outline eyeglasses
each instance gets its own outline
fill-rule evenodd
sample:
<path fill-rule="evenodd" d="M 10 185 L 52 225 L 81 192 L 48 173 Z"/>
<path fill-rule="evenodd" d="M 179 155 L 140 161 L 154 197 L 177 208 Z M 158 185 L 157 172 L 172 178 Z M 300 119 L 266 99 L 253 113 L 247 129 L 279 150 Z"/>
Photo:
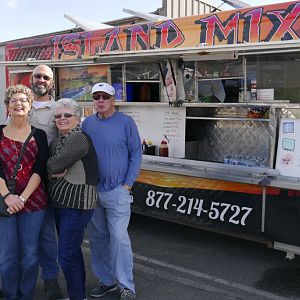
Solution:
<path fill-rule="evenodd" d="M 100 100 L 102 98 L 104 100 L 109 100 L 111 97 L 111 95 L 107 94 L 93 94 L 92 96 L 93 100 Z"/>
<path fill-rule="evenodd" d="M 63 117 L 66 118 L 71 118 L 71 117 L 76 115 L 69 113 L 60 114 L 62 113 L 54 115 L 55 120 L 56 119 L 59 119 Z"/>
<path fill-rule="evenodd" d="M 37 79 L 42 79 L 42 78 L 47 81 L 51 80 L 52 78 L 47 75 L 37 74 L 33 74 L 33 77 Z"/>
<path fill-rule="evenodd" d="M 14 104 L 18 102 L 24 103 L 28 103 L 28 98 L 11 98 L 9 101 L 9 103 L 13 103 Z"/>

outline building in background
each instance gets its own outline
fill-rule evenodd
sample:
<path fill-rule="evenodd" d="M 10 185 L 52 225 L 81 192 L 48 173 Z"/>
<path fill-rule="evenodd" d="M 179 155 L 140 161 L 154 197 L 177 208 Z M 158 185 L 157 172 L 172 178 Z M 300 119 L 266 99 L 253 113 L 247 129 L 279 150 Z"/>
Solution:
<path fill-rule="evenodd" d="M 169 18 L 175 18 L 200 14 L 204 14 L 219 10 L 214 6 L 210 4 L 208 0 L 204 1 L 196 0 L 163 0 L 162 7 L 157 10 L 157 13 L 160 15 L 165 16 Z"/>
<path fill-rule="evenodd" d="M 162 0 L 162 7 L 156 9 L 152 14 L 163 16 L 170 18 L 177 18 L 187 16 L 209 13 L 215 11 L 221 11 L 218 8 L 210 4 L 208 0 Z M 118 26 L 145 22 L 146 20 L 137 16 L 133 16 L 131 17 L 123 18 L 105 22 L 103 23 L 112 26 Z"/>

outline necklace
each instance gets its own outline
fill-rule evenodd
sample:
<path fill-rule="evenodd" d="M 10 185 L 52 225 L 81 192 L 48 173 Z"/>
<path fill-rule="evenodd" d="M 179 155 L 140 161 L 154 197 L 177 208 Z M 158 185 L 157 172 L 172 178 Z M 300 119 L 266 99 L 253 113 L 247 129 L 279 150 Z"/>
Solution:
<path fill-rule="evenodd" d="M 17 156 L 17 160 L 18 162 L 18 157 L 19 157 L 16 144 L 14 140 L 13 140 L 15 148 L 16 158 Z M 19 165 L 18 172 L 22 170 L 22 168 L 23 168 L 21 163 L 19 163 Z"/>

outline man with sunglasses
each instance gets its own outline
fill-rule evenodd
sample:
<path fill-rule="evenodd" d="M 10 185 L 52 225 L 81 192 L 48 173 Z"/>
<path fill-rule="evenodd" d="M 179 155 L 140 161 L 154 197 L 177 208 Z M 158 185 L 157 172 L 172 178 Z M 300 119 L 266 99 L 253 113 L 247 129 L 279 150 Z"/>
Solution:
<path fill-rule="evenodd" d="M 50 67 L 46 65 L 39 65 L 34 68 L 32 76 L 32 88 L 34 95 L 34 99 L 30 115 L 30 121 L 32 125 L 45 131 L 47 135 L 49 145 L 53 141 L 57 134 L 56 126 L 54 122 L 54 109 L 55 101 L 53 97 L 54 88 L 53 73 Z M 44 288 L 47 296 L 47 300 L 54 300 L 62 298 L 62 292 L 58 283 L 58 273 L 59 267 L 57 261 L 57 239 L 55 227 L 53 211 L 51 207 L 48 207 L 41 232 L 39 244 L 39 264 L 42 270 L 42 278 L 45 284 Z"/>
<path fill-rule="evenodd" d="M 96 150 L 99 163 L 99 173 L 100 179 L 97 187 L 98 197 L 98 202 L 91 221 L 88 225 L 88 234 L 91 251 L 91 262 L 93 271 L 99 280 L 99 285 L 90 292 L 91 297 L 101 297 L 108 293 L 116 290 L 118 285 L 121 290 L 121 300 L 135 300 L 135 288 L 133 278 L 133 256 L 130 239 L 127 230 L 130 219 L 132 198 L 130 192 L 133 184 L 139 174 L 142 156 L 140 135 L 132 118 L 116 110 L 114 102 L 115 89 L 107 83 L 96 83 L 92 89 L 92 97 L 97 113 L 85 119 L 82 126 L 83 130 L 91 137 Z"/>

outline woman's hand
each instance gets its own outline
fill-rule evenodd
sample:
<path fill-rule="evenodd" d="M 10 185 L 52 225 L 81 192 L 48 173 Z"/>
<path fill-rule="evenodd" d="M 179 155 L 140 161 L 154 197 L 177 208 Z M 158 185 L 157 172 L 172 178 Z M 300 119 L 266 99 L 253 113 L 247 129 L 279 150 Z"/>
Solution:
<path fill-rule="evenodd" d="M 24 208 L 24 204 L 20 199 L 18 195 L 10 194 L 5 199 L 5 203 L 6 203 L 8 207 L 7 211 L 11 214 L 17 213 L 23 209 Z"/>

